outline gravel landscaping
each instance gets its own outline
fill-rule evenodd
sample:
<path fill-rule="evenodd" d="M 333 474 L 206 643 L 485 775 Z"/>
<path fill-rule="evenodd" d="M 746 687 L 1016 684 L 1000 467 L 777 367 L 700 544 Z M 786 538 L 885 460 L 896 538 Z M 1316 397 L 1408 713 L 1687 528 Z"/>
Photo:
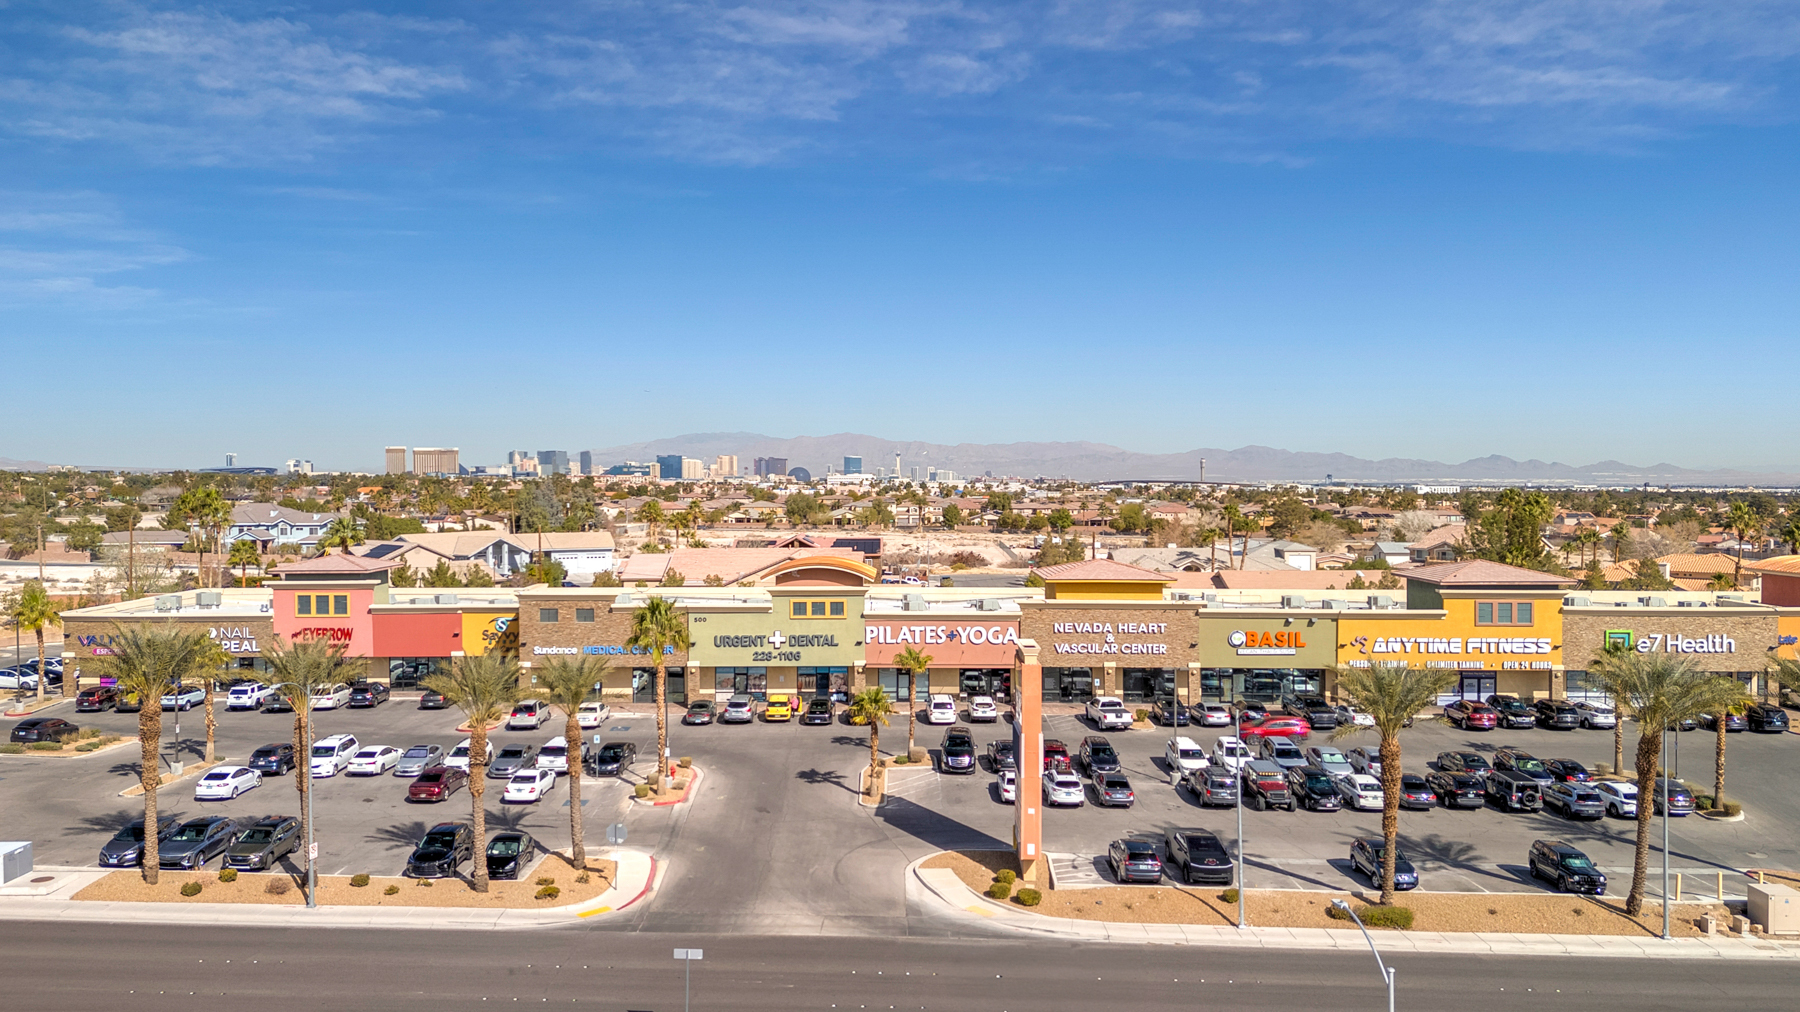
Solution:
<path fill-rule="evenodd" d="M 1661 930 L 1661 909 L 1652 904 L 1637 920 L 1624 916 L 1622 895 L 1597 899 L 1554 894 L 1475 894 L 1414 892 L 1400 894 L 1397 904 L 1415 911 L 1414 930 L 1427 931 L 1656 936 Z M 1236 925 L 1238 905 L 1222 901 L 1219 886 L 1120 886 L 1052 891 L 1043 881 L 1041 903 L 1031 911 L 1048 916 L 1113 922 Z M 1256 926 L 1322 928 L 1355 927 L 1326 916 L 1332 899 L 1341 898 L 1363 907 L 1360 892 L 1332 893 L 1290 890 L 1252 890 L 1245 896 L 1247 920 Z M 999 870 L 1019 868 L 1010 851 L 943 852 L 927 860 L 921 867 L 952 869 L 969 888 L 985 893 Z M 1728 922 L 1729 917 L 1723 905 L 1679 904 L 1672 911 L 1671 934 L 1682 938 L 1701 935 L 1695 920 L 1709 912 Z"/>
<path fill-rule="evenodd" d="M 519 881 L 491 881 L 488 894 L 477 893 L 462 879 L 419 880 L 396 877 L 371 877 L 366 886 L 351 886 L 351 876 L 320 876 L 318 902 L 322 906 L 445 907 L 474 908 L 532 908 L 570 905 L 593 899 L 611 885 L 616 874 L 616 863 L 609 860 L 589 860 L 588 883 L 578 883 L 574 867 L 562 855 L 551 854 Z M 116 871 L 84 888 L 72 898 L 79 901 L 270 904 L 303 905 L 300 877 L 283 873 L 243 873 L 234 882 L 220 882 L 216 871 L 193 873 L 162 872 L 156 886 L 145 885 L 138 870 Z M 538 878 L 551 878 L 560 892 L 554 899 L 536 899 Z M 201 891 L 193 897 L 182 896 L 181 888 L 190 881 L 200 883 Z M 271 881 L 286 881 L 291 887 L 279 894 L 267 891 Z M 392 896 L 385 893 L 390 885 L 399 889 Z"/>

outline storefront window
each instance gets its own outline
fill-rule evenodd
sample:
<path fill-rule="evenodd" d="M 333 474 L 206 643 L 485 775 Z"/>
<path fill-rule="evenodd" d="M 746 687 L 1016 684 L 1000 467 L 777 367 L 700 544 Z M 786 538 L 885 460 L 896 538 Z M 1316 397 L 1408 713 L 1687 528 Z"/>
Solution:
<path fill-rule="evenodd" d="M 1122 696 L 1124 701 L 1130 703 L 1150 701 L 1159 698 L 1173 698 L 1175 689 L 1175 671 L 1168 669 L 1143 669 L 1127 668 L 1122 671 Z"/>
<path fill-rule="evenodd" d="M 450 663 L 450 658 L 390 658 L 389 663 L 389 679 L 391 688 L 402 689 L 417 687 L 425 678 L 446 672 Z"/>
<path fill-rule="evenodd" d="M 803 697 L 822 696 L 831 696 L 835 698 L 847 698 L 848 684 L 848 667 L 801 667 L 796 669 L 797 679 L 797 690 Z"/>
<path fill-rule="evenodd" d="M 767 682 L 767 667 L 714 667 L 714 691 L 735 694 L 750 694 L 756 699 L 761 700 L 766 698 Z"/>
<path fill-rule="evenodd" d="M 655 668 L 634 668 L 632 674 L 633 702 L 655 703 Z M 666 689 L 667 701 L 672 704 L 685 706 L 687 702 L 685 687 L 685 669 L 678 667 L 666 668 Z"/>
<path fill-rule="evenodd" d="M 1209 669 L 1203 675 L 1203 694 L 1209 676 L 1215 679 L 1222 694 L 1219 698 L 1241 699 L 1255 703 L 1278 703 L 1286 695 L 1322 695 L 1324 680 L 1323 671 L 1316 669 Z"/>
<path fill-rule="evenodd" d="M 1043 668 L 1043 699 L 1047 702 L 1084 703 L 1094 698 L 1094 677 L 1091 668 Z"/>
<path fill-rule="evenodd" d="M 960 669 L 959 674 L 959 686 L 961 694 L 965 696 L 986 695 L 1003 701 L 1010 695 L 1011 669 L 998 669 Z"/>
<path fill-rule="evenodd" d="M 1231 669 L 1210 668 L 1200 671 L 1200 701 L 1205 702 L 1228 702 L 1233 687 L 1232 678 L 1233 673 Z"/>

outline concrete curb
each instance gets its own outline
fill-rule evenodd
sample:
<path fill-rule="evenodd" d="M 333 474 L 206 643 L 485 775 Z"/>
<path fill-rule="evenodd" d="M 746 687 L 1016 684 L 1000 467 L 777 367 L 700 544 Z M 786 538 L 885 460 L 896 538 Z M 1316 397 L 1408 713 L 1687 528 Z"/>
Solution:
<path fill-rule="evenodd" d="M 981 918 L 980 922 L 1030 935 L 1135 944 L 1176 944 L 1240 948 L 1365 950 L 1368 944 L 1359 931 L 1309 928 L 1248 928 L 1171 924 L 1129 924 L 1079 920 L 1035 914 L 997 902 L 969 888 L 953 871 L 920 867 L 932 854 L 910 863 L 905 873 L 923 886 L 926 893 L 943 903 L 952 916 L 966 914 Z M 1778 944 L 1769 940 L 1714 937 L 1665 939 L 1632 936 L 1382 931 L 1375 936 L 1385 956 L 1397 953 L 1461 953 L 1491 955 L 1562 955 L 1582 957 L 1610 956 L 1659 959 L 1800 959 L 1800 946 Z"/>
<path fill-rule="evenodd" d="M 649 807 L 660 807 L 686 803 L 696 792 L 704 779 L 703 769 L 699 767 L 691 767 L 692 779 L 680 798 L 659 800 L 642 799 L 632 796 L 632 804 Z"/>
<path fill-rule="evenodd" d="M 159 792 L 214 767 L 222 765 L 242 765 L 228 759 L 218 759 L 209 763 L 204 761 L 186 764 L 181 775 L 175 776 L 163 774 L 164 779 L 158 786 Z M 144 791 L 141 781 L 121 791 L 117 796 L 122 797 L 143 797 Z"/>

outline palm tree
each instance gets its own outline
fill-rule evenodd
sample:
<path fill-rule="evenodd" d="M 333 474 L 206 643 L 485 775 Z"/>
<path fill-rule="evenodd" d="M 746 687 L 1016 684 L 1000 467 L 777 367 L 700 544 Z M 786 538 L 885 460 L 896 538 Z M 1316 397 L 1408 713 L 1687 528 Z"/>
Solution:
<path fill-rule="evenodd" d="M 1721 677 L 1697 670 L 1690 658 L 1632 651 L 1611 652 L 1594 667 L 1592 679 L 1610 695 L 1621 711 L 1634 717 L 1641 727 L 1635 762 L 1639 798 L 1633 882 L 1626 902 L 1626 914 L 1634 916 L 1642 912 L 1654 805 L 1651 795 L 1661 756 L 1662 736 L 1668 726 L 1728 708 L 1742 700 L 1745 691 L 1735 678 Z"/>
<path fill-rule="evenodd" d="M 590 662 L 587 657 L 555 657 L 534 673 L 536 691 L 552 706 L 560 710 L 566 718 L 564 737 L 570 749 L 571 765 L 568 771 L 571 847 L 571 862 L 579 871 L 587 868 L 583 832 L 580 790 L 582 771 L 579 765 L 582 736 L 577 712 L 593 689 L 602 683 L 611 666 Z"/>
<path fill-rule="evenodd" d="M 1590 527 L 1583 527 L 1577 534 L 1573 540 L 1580 550 L 1584 564 L 1588 562 L 1591 554 L 1593 559 L 1597 560 L 1602 539 L 1597 529 Z"/>
<path fill-rule="evenodd" d="M 45 628 L 52 625 L 60 627 L 62 623 L 59 610 L 40 580 L 32 580 L 26 583 L 15 604 L 11 617 L 16 628 L 35 633 L 38 660 L 36 697 L 41 701 L 45 697 L 48 674 L 45 668 Z M 72 696 L 75 690 L 72 686 L 65 689 L 66 693 Z"/>
<path fill-rule="evenodd" d="M 139 700 L 140 780 L 143 789 L 145 829 L 141 861 L 143 880 L 152 886 L 158 882 L 157 791 L 160 786 L 160 737 L 162 725 L 161 697 L 171 691 L 214 646 L 205 632 L 178 632 L 174 628 L 114 627 L 111 655 L 94 659 L 101 673 L 114 678 L 118 690 Z"/>
<path fill-rule="evenodd" d="M 310 808 L 305 802 L 310 788 L 311 698 L 321 691 L 352 679 L 361 662 L 344 658 L 344 644 L 318 639 L 304 639 L 288 644 L 277 637 L 272 639 L 265 657 L 268 669 L 252 675 L 288 702 L 294 712 L 293 741 L 296 760 L 294 775 L 300 802 L 301 837 L 311 839 Z M 312 888 L 313 876 L 308 875 L 308 889 Z"/>
<path fill-rule="evenodd" d="M 1731 502 L 1727 517 L 1727 526 L 1736 532 L 1738 542 L 1733 576 L 1734 586 L 1741 586 L 1741 574 L 1744 541 L 1755 534 L 1760 529 L 1761 519 L 1748 503 L 1741 501 Z"/>
<path fill-rule="evenodd" d="M 203 535 L 200 574 L 204 575 L 204 552 L 209 543 L 214 552 L 218 551 L 217 541 L 223 530 L 231 524 L 232 507 L 214 488 L 207 488 L 190 511 L 191 518 L 200 528 Z"/>
<path fill-rule="evenodd" d="M 1223 512 L 1225 521 L 1228 544 L 1228 554 L 1235 548 L 1234 533 L 1240 523 L 1246 523 L 1245 538 L 1245 554 L 1248 550 L 1248 538 L 1247 519 L 1235 504 L 1227 504 Z M 1235 565 L 1231 568 L 1241 568 Z"/>
<path fill-rule="evenodd" d="M 879 725 L 887 724 L 891 701 L 881 687 L 877 684 L 851 697 L 849 708 L 849 716 L 852 723 L 866 722 L 870 729 L 870 784 L 869 789 L 871 796 L 878 794 L 881 775 L 878 750 L 879 742 Z"/>
<path fill-rule="evenodd" d="M 634 615 L 632 632 L 625 642 L 627 646 L 645 651 L 653 658 L 655 675 L 654 688 L 658 740 L 657 753 L 658 789 L 672 776 L 667 755 L 666 655 L 675 652 L 686 652 L 692 646 L 685 617 L 665 598 L 653 595 Z"/>
<path fill-rule="evenodd" d="M 1718 810 L 1724 808 L 1724 794 L 1727 744 L 1727 715 L 1742 715 L 1754 701 L 1746 691 L 1736 704 L 1713 713 L 1716 735 L 1715 778 L 1712 808 Z M 1736 681 L 1735 676 L 1720 676 Z"/>
<path fill-rule="evenodd" d="M 206 650 L 196 659 L 192 674 L 201 680 L 203 688 L 204 722 L 206 735 L 204 761 L 210 763 L 216 761 L 216 716 L 214 702 L 216 685 L 221 673 L 232 663 L 232 656 L 214 640 L 208 637 Z"/>
<path fill-rule="evenodd" d="M 1789 544 L 1791 554 L 1800 554 L 1800 516 L 1791 516 L 1774 532 L 1779 538 Z"/>
<path fill-rule="evenodd" d="M 236 566 L 240 568 L 240 587 L 247 587 L 247 569 L 249 565 L 255 564 L 260 566 L 261 557 L 256 542 L 248 537 L 232 542 L 227 561 L 228 566 Z"/>
<path fill-rule="evenodd" d="M 933 657 L 919 652 L 915 647 L 909 646 L 894 657 L 894 664 L 909 673 L 909 699 L 906 704 L 909 717 L 908 738 L 908 755 L 910 760 L 915 743 L 917 682 L 920 676 L 925 675 L 933 661 Z"/>
<path fill-rule="evenodd" d="M 1375 722 L 1373 729 L 1380 737 L 1379 752 L 1384 803 L 1381 827 L 1385 843 L 1382 861 L 1380 904 L 1387 905 L 1394 901 L 1402 753 L 1398 736 L 1402 727 L 1423 709 L 1436 703 L 1440 694 L 1456 682 L 1456 672 L 1434 668 L 1413 668 L 1404 664 L 1376 662 L 1367 667 L 1338 668 L 1337 692 L 1355 708 L 1371 715 Z M 1335 740 L 1371 729 L 1345 722 L 1330 736 Z"/>
<path fill-rule="evenodd" d="M 429 676 L 421 681 L 425 687 L 443 694 L 449 702 L 464 712 L 470 731 L 470 775 L 469 786 L 476 851 L 473 862 L 472 887 L 479 894 L 489 891 L 486 863 L 486 822 L 483 798 L 488 760 L 487 728 L 503 717 L 520 695 L 519 666 L 512 657 L 497 652 L 457 659 L 449 671 Z"/>
<path fill-rule="evenodd" d="M 333 520 L 321 535 L 318 544 L 323 551 L 335 547 L 341 547 L 341 554 L 349 555 L 352 547 L 365 541 L 361 522 L 354 517 L 344 516 Z"/>

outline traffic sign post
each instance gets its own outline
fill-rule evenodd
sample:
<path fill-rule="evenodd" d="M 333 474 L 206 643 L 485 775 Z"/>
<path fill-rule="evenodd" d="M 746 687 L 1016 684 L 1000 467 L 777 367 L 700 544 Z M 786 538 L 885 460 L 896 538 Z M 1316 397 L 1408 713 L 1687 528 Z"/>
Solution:
<path fill-rule="evenodd" d="M 690 1012 L 691 986 L 691 962 L 703 959 L 703 950 L 677 948 L 673 950 L 675 959 L 683 960 L 685 969 L 684 994 L 684 1012 Z"/>
<path fill-rule="evenodd" d="M 626 842 L 627 832 L 625 824 L 621 822 L 610 824 L 607 829 L 606 838 L 609 845 L 621 845 Z"/>

